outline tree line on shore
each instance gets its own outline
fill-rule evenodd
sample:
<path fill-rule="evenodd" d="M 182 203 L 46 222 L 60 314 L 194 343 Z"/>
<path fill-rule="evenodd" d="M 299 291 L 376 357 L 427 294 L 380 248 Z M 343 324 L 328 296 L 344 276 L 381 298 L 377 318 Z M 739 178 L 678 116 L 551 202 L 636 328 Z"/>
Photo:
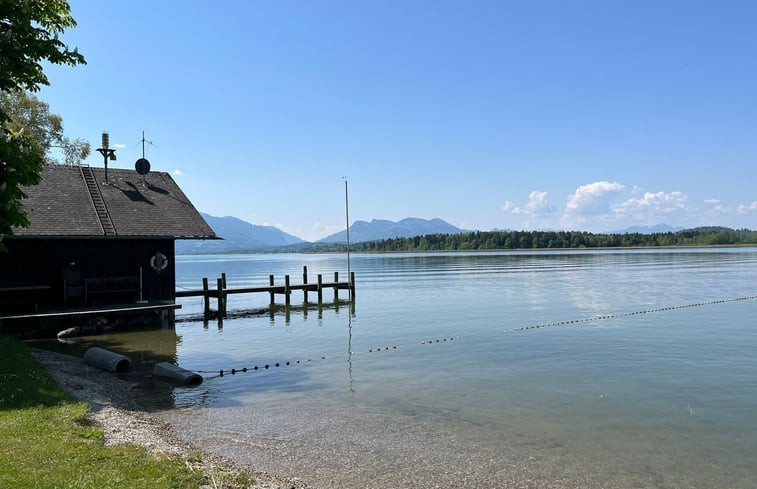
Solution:
<path fill-rule="evenodd" d="M 353 244 L 351 248 L 358 251 L 371 252 L 412 251 L 459 251 L 526 249 L 555 249 L 643 247 L 704 246 L 731 245 L 757 245 L 757 231 L 745 229 L 737 230 L 720 227 L 701 227 L 674 232 L 654 233 L 597 234 L 580 231 L 498 231 L 484 232 L 478 231 L 455 234 L 433 234 L 408 238 L 397 238 Z"/>

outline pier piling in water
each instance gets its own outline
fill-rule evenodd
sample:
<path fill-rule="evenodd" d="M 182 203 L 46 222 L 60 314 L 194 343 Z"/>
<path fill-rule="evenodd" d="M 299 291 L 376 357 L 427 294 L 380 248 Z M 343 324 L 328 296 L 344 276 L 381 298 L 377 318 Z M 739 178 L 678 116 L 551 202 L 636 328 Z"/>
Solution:
<path fill-rule="evenodd" d="M 274 275 L 269 275 L 269 282 L 268 286 L 242 287 L 228 288 L 226 280 L 226 273 L 222 273 L 221 277 L 217 278 L 215 291 L 210 289 L 208 278 L 202 278 L 202 289 L 194 290 L 176 290 L 176 297 L 203 297 L 203 308 L 205 318 L 209 317 L 211 313 L 210 306 L 210 299 L 215 298 L 217 302 L 217 309 L 219 318 L 226 316 L 228 295 L 235 294 L 262 293 L 268 293 L 270 297 L 270 307 L 275 306 L 275 298 L 276 294 L 284 295 L 285 305 L 290 307 L 292 290 L 302 290 L 304 302 L 308 303 L 308 292 L 316 292 L 319 307 L 323 302 L 323 288 L 331 288 L 334 292 L 334 301 L 339 302 L 338 293 L 340 289 L 350 290 L 350 297 L 354 299 L 355 289 L 355 283 L 354 272 L 350 272 L 348 281 L 339 282 L 339 272 L 334 272 L 334 282 L 323 282 L 322 274 L 317 274 L 317 283 L 308 283 L 307 267 L 303 267 L 303 284 L 292 284 L 289 275 L 284 276 L 284 285 L 276 285 Z"/>

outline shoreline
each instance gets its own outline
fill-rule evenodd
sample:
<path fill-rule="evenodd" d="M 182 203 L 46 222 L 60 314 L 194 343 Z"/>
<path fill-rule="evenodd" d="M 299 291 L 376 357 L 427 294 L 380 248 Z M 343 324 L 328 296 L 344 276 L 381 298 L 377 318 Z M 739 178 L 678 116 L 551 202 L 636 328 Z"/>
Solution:
<path fill-rule="evenodd" d="M 535 248 L 508 248 L 474 249 L 426 250 L 398 250 L 366 251 L 351 248 L 350 253 L 367 255 L 382 254 L 430 254 L 453 253 L 512 253 L 537 251 L 542 252 L 552 252 L 579 251 L 583 252 L 597 250 L 603 251 L 614 250 L 624 251 L 645 250 L 709 249 L 724 248 L 730 249 L 737 248 L 757 248 L 757 244 L 743 243 L 739 244 L 714 244 L 680 245 L 642 246 L 579 247 Z M 185 253 L 177 253 L 176 257 L 244 255 L 274 255 L 278 254 L 329 255 L 339 255 L 346 254 L 346 248 L 341 251 L 307 251 L 293 250 L 281 251 L 251 250 L 237 250 L 225 252 Z"/>
<path fill-rule="evenodd" d="M 89 417 L 104 433 L 104 442 L 106 446 L 124 444 L 139 445 L 153 454 L 164 454 L 183 459 L 192 470 L 198 470 L 211 474 L 218 471 L 247 473 L 254 479 L 254 483 L 245 489 L 313 489 L 299 479 L 282 477 L 237 466 L 233 462 L 210 454 L 195 447 L 181 438 L 170 425 L 161 421 L 138 405 L 127 393 L 132 387 L 129 383 L 120 379 L 114 374 L 100 370 L 85 364 L 80 358 L 39 349 L 31 348 L 33 357 L 47 368 L 48 372 L 63 389 L 89 405 Z M 222 489 L 227 486 L 217 484 L 214 479 L 212 488 Z M 202 454 L 201 461 L 196 460 L 198 452 Z"/>

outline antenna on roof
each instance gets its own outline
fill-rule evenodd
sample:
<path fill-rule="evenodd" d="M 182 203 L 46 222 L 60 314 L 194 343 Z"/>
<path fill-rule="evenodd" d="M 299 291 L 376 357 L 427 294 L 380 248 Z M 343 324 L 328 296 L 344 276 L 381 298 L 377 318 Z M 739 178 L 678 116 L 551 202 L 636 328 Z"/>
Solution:
<path fill-rule="evenodd" d="M 142 158 L 145 158 L 145 143 L 146 143 L 154 147 L 159 148 L 155 145 L 153 141 L 145 139 L 145 133 L 146 132 L 142 131 L 142 137 L 141 141 L 142 147 Z"/>
<path fill-rule="evenodd" d="M 145 157 L 145 142 L 146 142 L 152 145 L 154 144 L 150 141 L 145 141 L 144 131 L 142 131 L 142 158 L 138 159 L 135 164 L 135 169 L 142 177 L 142 185 L 145 186 L 145 178 L 146 174 L 150 171 L 150 163 Z"/>

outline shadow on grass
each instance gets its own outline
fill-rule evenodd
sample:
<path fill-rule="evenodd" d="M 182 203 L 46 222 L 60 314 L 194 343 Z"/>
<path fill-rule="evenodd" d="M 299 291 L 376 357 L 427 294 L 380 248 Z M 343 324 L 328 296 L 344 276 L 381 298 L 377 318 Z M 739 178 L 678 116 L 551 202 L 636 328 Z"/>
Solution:
<path fill-rule="evenodd" d="M 40 406 L 47 407 L 57 406 L 74 401 L 73 397 L 61 389 L 44 367 L 32 357 L 29 348 L 16 338 L 0 335 L 0 411 L 21 409 Z"/>

